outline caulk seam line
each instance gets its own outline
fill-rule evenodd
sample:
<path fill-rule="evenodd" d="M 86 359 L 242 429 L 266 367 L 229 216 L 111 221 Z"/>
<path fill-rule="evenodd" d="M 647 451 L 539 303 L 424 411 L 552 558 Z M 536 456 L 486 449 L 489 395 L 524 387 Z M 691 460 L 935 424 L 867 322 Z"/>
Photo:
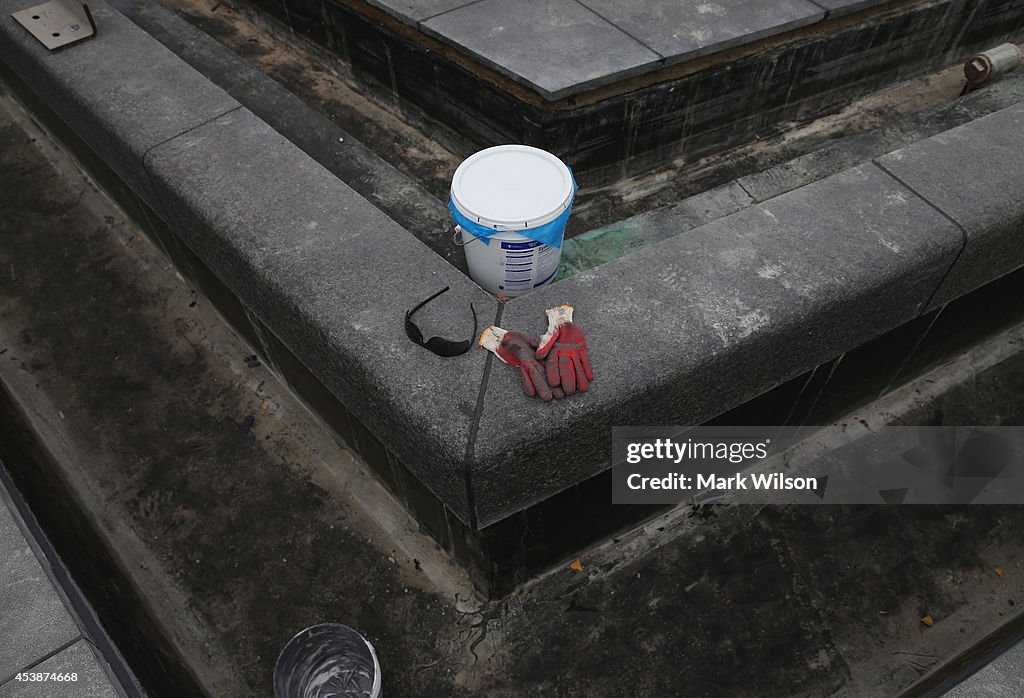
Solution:
<path fill-rule="evenodd" d="M 915 189 L 876 160 L 871 162 L 885 174 L 890 177 L 953 224 L 961 232 L 961 247 L 927 299 L 919 308 L 918 316 L 923 315 L 949 276 L 966 249 L 968 242 L 968 233 L 963 225 L 932 202 Z"/>
<path fill-rule="evenodd" d="M 467 501 L 470 519 L 470 527 L 475 531 L 478 527 L 478 516 L 476 511 L 475 492 L 472 469 L 475 453 L 475 444 L 485 403 L 485 398 L 494 357 L 493 352 L 487 352 L 483 374 L 478 395 L 477 404 L 470 422 L 463 467 Z M 503 313 L 504 305 L 499 302 L 494 321 L 494 325 L 500 325 Z"/>
<path fill-rule="evenodd" d="M 910 185 L 892 172 L 876 160 L 872 161 L 872 163 L 890 177 L 906 188 L 930 207 L 952 223 L 960 230 L 965 247 L 968 239 L 966 230 L 962 224 L 942 209 L 920 193 Z"/>
<path fill-rule="evenodd" d="M 163 187 L 158 186 L 156 179 L 147 161 L 153 151 L 159 147 L 168 143 L 192 131 L 208 124 L 215 120 L 232 113 L 244 107 L 240 103 L 239 105 L 191 127 L 175 135 L 147 148 L 141 157 L 141 161 L 143 172 L 148 181 L 150 187 L 160 206 L 170 206 L 167 196 L 163 190 Z M 158 218 L 164 218 L 161 214 L 155 211 Z"/>
<path fill-rule="evenodd" d="M 750 200 L 749 206 L 756 205 L 764 202 L 758 200 L 745 186 L 740 179 L 736 179 L 735 182 L 738 187 L 747 195 Z"/>
<path fill-rule="evenodd" d="M 20 673 L 31 673 L 33 669 L 71 647 L 86 638 L 84 638 L 79 629 L 79 633 L 71 640 L 51 650 L 40 657 L 31 661 L 31 662 L 6 678 L 0 678 L 0 686 L 6 685 L 13 681 Z"/>
<path fill-rule="evenodd" d="M 169 137 L 147 148 L 142 154 L 141 159 L 144 168 L 149 175 L 150 173 L 146 160 L 154 150 L 190 132 L 200 128 L 216 120 L 234 112 L 244 108 L 242 104 L 238 103 L 233 107 L 189 127 L 176 134 Z"/>
<path fill-rule="evenodd" d="M 462 10 L 470 6 L 475 5 L 483 1 L 484 0 L 471 0 L 465 4 L 428 16 L 416 21 L 416 25 L 422 25 L 429 21 L 441 16 Z"/>
<path fill-rule="evenodd" d="M 824 21 L 830 18 L 832 11 L 818 2 L 814 0 L 808 0 L 808 2 L 818 8 L 823 12 L 823 17 L 818 21 Z"/>
<path fill-rule="evenodd" d="M 620 32 L 651 52 L 659 58 L 659 62 L 663 64 L 667 61 L 668 56 L 657 50 L 639 38 L 628 31 L 620 25 L 607 18 L 589 5 L 583 0 L 575 0 L 577 4 L 593 14 Z M 625 71 L 617 71 L 618 74 Z"/>

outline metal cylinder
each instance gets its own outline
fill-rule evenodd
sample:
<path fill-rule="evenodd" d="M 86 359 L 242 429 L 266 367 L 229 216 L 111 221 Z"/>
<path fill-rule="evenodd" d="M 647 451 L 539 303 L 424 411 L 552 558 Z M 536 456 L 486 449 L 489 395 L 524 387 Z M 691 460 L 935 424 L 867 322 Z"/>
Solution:
<path fill-rule="evenodd" d="M 373 646 L 356 631 L 344 625 L 329 623 L 309 627 L 295 635 L 286 645 L 278 658 L 274 672 L 274 698 L 382 698 L 380 667 Z"/>
<path fill-rule="evenodd" d="M 1021 49 L 1016 45 L 1009 42 L 978 54 L 970 59 L 964 66 L 965 76 L 970 84 L 977 85 L 992 81 L 1017 68 L 1024 58 Z"/>

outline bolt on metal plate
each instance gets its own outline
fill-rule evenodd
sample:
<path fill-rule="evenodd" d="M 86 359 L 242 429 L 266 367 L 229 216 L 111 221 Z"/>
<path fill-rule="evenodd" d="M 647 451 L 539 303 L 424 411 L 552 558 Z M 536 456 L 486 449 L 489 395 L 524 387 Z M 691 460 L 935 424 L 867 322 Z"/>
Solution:
<path fill-rule="evenodd" d="M 52 0 L 34 7 L 12 13 L 12 17 L 45 46 L 52 51 L 89 38 L 96 34 L 95 24 L 87 6 L 74 0 Z"/>

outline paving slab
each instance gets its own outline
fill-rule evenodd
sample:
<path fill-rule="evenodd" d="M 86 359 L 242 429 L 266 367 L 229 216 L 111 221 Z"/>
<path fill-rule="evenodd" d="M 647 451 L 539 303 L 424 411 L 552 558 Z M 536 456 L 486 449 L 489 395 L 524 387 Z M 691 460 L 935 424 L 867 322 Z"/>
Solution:
<path fill-rule="evenodd" d="M 819 21 L 825 14 L 821 7 L 808 0 L 770 0 L 763 2 L 750 2 L 746 0 L 711 0 L 695 3 L 670 0 L 645 0 L 641 2 L 618 2 L 614 0 L 582 0 L 584 4 L 664 57 L 667 63 L 678 62 L 720 51 Z"/>
<path fill-rule="evenodd" d="M 118 698 L 119 694 L 110 682 L 99 663 L 95 654 L 86 640 L 82 639 L 58 653 L 33 667 L 31 672 L 55 674 L 68 678 L 65 680 L 51 680 L 36 682 L 12 681 L 0 687 L 0 698 Z"/>
<path fill-rule="evenodd" d="M 479 352 L 443 359 L 410 342 L 404 331 L 404 312 L 446 286 L 452 289 L 415 316 L 426 338 L 475 339 L 471 302 L 478 313 L 480 330 L 496 317 L 497 301 L 249 111 L 238 109 L 151 150 L 146 162 L 163 200 L 160 211 L 184 240 L 323 384 L 352 409 L 359 408 L 359 419 L 389 445 L 432 491 L 468 522 L 469 515 L 463 468 L 469 430 L 483 377 L 484 359 Z"/>
<path fill-rule="evenodd" d="M 80 631 L 35 555 L 3 499 L 0 497 L 0 610 L 0 684 L 18 672 L 29 669 L 45 656 L 80 636 Z"/>
<path fill-rule="evenodd" d="M 508 3 L 501 0 L 482 0 L 428 20 L 420 24 L 424 31 L 462 48 L 513 79 L 534 87 L 548 99 L 555 99 L 567 93 L 621 79 L 658 63 L 662 57 L 575 0 L 534 0 L 518 3 Z"/>
<path fill-rule="evenodd" d="M 1024 264 L 1024 246 L 1020 243 L 1024 229 L 1024 197 L 1009 193 L 1024 191 L 1024 170 L 1019 166 L 1024 154 L 1024 104 L 1018 104 L 881 157 L 877 162 L 961 226 L 966 234 L 966 247 L 933 299 L 930 307 L 936 307 Z"/>
<path fill-rule="evenodd" d="M 577 319 L 587 336 L 595 378 L 588 393 L 546 405 L 521 397 L 515 372 L 500 365 L 492 369 L 475 446 L 474 479 L 480 523 L 488 524 L 595 474 L 608 465 L 611 424 L 698 424 L 818 364 L 916 317 L 961 249 L 963 236 L 953 223 L 872 164 L 866 164 L 760 204 L 507 303 L 500 325 L 540 335 L 546 327 L 544 309 L 567 302 L 577 307 Z"/>
<path fill-rule="evenodd" d="M 371 4 L 414 26 L 421 21 L 471 3 L 476 0 L 366 0 Z"/>
<path fill-rule="evenodd" d="M 88 3 L 98 28 L 96 37 L 51 54 L 21 26 L 9 19 L 10 13 L 37 4 L 31 0 L 0 0 L 0 58 L 56 110 L 63 120 L 85 136 L 90 146 L 147 200 L 153 199 L 141 161 L 148 149 L 199 124 L 238 106 L 236 101 L 103 1 Z M 169 84 L 175 85 L 173 92 L 164 88 Z"/>

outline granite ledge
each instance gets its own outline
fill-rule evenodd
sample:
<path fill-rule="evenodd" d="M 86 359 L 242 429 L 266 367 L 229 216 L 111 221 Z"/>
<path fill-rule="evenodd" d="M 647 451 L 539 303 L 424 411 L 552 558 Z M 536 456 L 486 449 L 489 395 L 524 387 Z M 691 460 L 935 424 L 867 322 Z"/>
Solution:
<path fill-rule="evenodd" d="M 206 121 L 239 106 L 236 101 L 102 0 L 88 2 L 98 27 L 96 37 L 51 53 L 9 16 L 12 12 L 39 4 L 32 0 L 0 0 L 0 56 L 96 153 L 150 205 L 155 199 L 140 161 L 148 149 Z"/>
<path fill-rule="evenodd" d="M 501 325 L 538 334 L 545 330 L 544 309 L 562 303 L 573 304 L 587 337 L 596 378 L 589 392 L 547 405 L 519 396 L 512 371 L 493 369 L 474 447 L 473 475 L 479 524 L 486 526 L 607 468 L 612 424 L 699 424 L 820 363 L 919 316 L 962 248 L 962 234 L 955 224 L 879 168 L 870 162 L 739 212 L 507 303 Z"/>
<path fill-rule="evenodd" d="M 478 352 L 443 359 L 412 343 L 404 332 L 404 312 L 444 287 L 451 289 L 415 315 L 425 337 L 475 340 L 471 305 L 478 315 L 478 331 L 497 316 L 497 301 L 247 109 L 237 109 L 150 150 L 145 165 L 162 202 L 157 212 L 260 321 L 443 502 L 464 521 L 470 520 L 464 477 L 465 455 L 486 359 Z"/>
<path fill-rule="evenodd" d="M 931 203 L 963 228 L 966 244 L 965 248 L 932 300 L 928 309 L 936 308 L 1024 264 L 1024 166 L 1024 103 L 1020 103 L 888 154 L 876 160 L 878 164 Z"/>

